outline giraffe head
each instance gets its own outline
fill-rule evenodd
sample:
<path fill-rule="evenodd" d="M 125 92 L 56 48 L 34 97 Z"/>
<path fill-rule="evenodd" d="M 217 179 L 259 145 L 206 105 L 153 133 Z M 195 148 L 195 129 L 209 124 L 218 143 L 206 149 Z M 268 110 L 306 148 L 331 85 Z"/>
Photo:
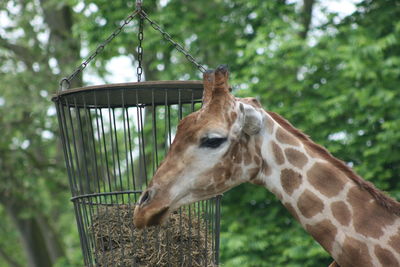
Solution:
<path fill-rule="evenodd" d="M 175 138 L 165 159 L 159 167 L 151 181 L 147 190 L 143 192 L 135 209 L 134 220 L 135 225 L 139 228 L 146 226 L 157 225 L 167 218 L 169 213 L 183 205 L 210 198 L 226 191 L 237 185 L 255 178 L 259 172 L 262 164 L 260 147 L 256 145 L 259 139 L 263 117 L 260 106 L 257 100 L 248 98 L 240 99 L 232 96 L 228 82 L 228 72 L 225 66 L 220 66 L 214 71 L 209 71 L 204 74 L 203 80 L 204 84 L 203 106 L 199 111 L 192 113 L 180 121 Z"/>

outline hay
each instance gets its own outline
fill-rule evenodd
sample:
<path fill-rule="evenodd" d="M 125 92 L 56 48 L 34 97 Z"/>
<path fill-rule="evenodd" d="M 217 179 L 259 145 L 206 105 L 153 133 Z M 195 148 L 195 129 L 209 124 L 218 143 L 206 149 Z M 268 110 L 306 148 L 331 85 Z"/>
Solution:
<path fill-rule="evenodd" d="M 133 206 L 125 205 L 118 205 L 114 206 L 101 206 L 95 209 L 95 214 L 93 214 L 91 227 L 89 229 L 90 233 L 94 238 L 95 254 L 97 266 L 138 266 L 143 267 L 166 266 L 171 266 L 175 267 L 182 266 L 216 266 L 213 262 L 212 237 L 205 224 L 204 218 L 199 221 L 197 218 L 190 220 L 188 215 L 184 212 L 171 214 L 167 223 L 161 226 L 151 227 L 141 230 L 135 228 L 133 222 Z"/>

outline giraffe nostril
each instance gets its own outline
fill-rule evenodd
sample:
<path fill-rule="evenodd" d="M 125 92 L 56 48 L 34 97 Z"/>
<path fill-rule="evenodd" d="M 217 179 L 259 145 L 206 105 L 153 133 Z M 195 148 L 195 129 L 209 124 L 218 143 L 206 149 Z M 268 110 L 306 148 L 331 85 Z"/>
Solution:
<path fill-rule="evenodd" d="M 147 190 L 141 197 L 139 201 L 139 205 L 142 205 L 149 201 L 150 197 L 151 197 L 150 194 L 149 190 Z"/>

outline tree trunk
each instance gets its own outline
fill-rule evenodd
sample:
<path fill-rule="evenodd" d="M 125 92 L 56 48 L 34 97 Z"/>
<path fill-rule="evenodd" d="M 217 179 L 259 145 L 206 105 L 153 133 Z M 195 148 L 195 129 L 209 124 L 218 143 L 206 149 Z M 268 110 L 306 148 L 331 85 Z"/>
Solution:
<path fill-rule="evenodd" d="M 302 39 L 306 39 L 309 31 L 312 19 L 312 12 L 315 1 L 316 0 L 304 0 L 303 2 L 302 15 L 301 19 L 302 29 L 299 34 Z"/>
<path fill-rule="evenodd" d="M 53 263 L 47 249 L 46 243 L 44 238 L 44 234 L 35 217 L 24 218 L 20 216 L 21 206 L 10 202 L 6 202 L 5 205 L 7 213 L 10 217 L 20 234 L 21 242 L 27 257 L 27 266 L 32 267 L 51 267 Z"/>

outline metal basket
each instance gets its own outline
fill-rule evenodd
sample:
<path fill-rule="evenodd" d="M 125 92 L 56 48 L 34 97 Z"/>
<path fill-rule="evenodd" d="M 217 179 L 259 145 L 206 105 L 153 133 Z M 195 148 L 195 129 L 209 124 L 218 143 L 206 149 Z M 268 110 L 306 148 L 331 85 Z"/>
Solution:
<path fill-rule="evenodd" d="M 175 134 L 177 124 L 181 118 L 201 107 L 203 84 L 199 81 L 167 81 L 163 82 L 144 82 L 93 86 L 61 91 L 52 98 L 56 106 L 66 164 L 83 254 L 85 266 L 179 266 L 218 266 L 219 251 L 220 197 L 183 207 L 174 213 L 165 225 L 141 230 L 135 229 L 133 223 L 133 211 L 140 194 L 166 154 Z"/>

